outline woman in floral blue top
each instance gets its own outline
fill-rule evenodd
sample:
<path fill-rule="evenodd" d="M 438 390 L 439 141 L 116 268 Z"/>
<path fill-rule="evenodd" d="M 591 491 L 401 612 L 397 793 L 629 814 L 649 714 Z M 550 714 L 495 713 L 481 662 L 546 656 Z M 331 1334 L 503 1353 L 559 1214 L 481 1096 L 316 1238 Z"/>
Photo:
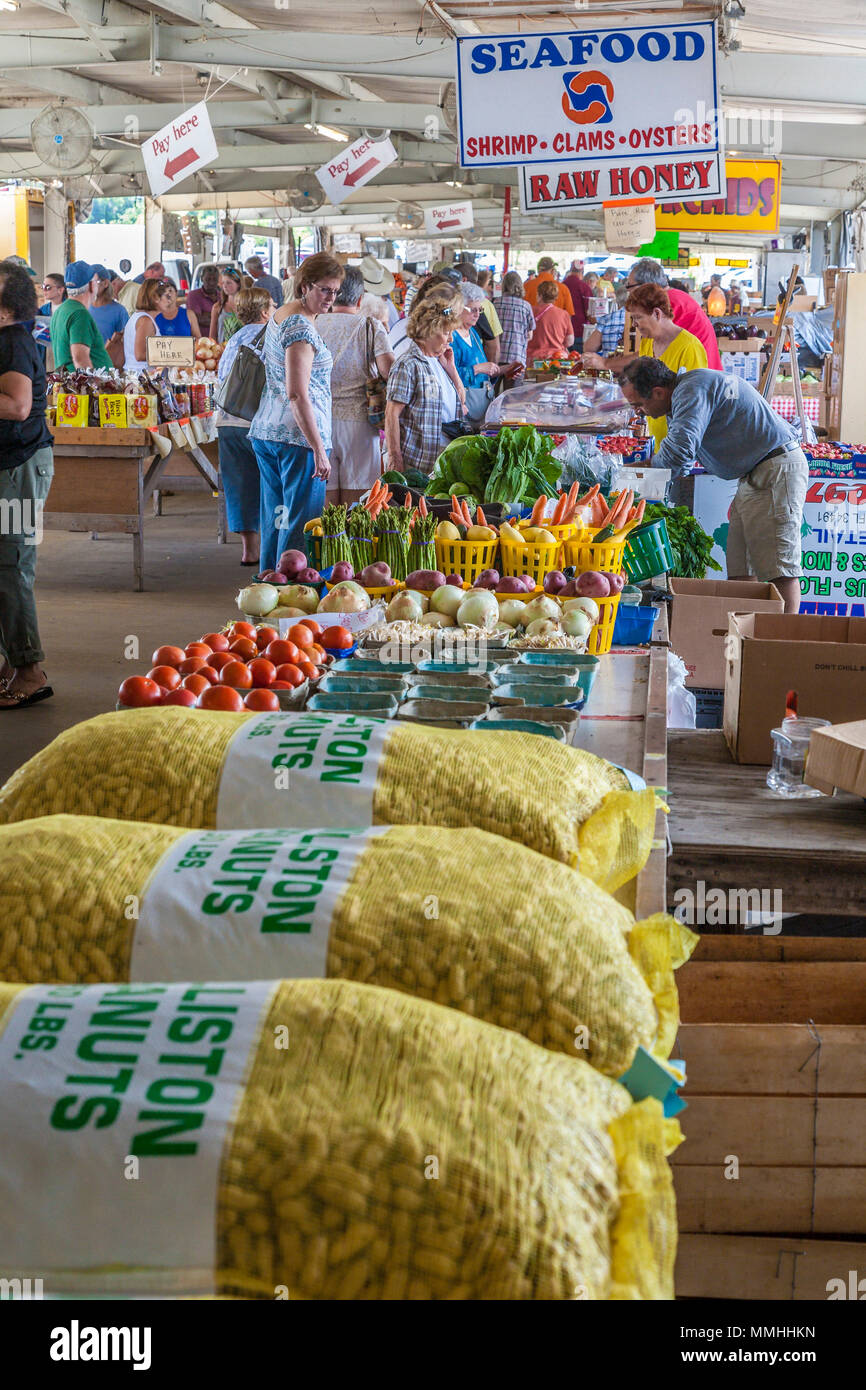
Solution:
<path fill-rule="evenodd" d="M 329 312 L 343 277 L 343 267 L 333 256 L 324 252 L 306 258 L 296 276 L 294 298 L 277 310 L 267 329 L 264 344 L 265 390 L 249 431 L 261 474 L 261 570 L 273 569 L 283 549 L 303 549 L 305 521 L 321 514 L 330 467 L 328 454 L 331 444 L 331 354 L 315 328 L 316 315 Z"/>

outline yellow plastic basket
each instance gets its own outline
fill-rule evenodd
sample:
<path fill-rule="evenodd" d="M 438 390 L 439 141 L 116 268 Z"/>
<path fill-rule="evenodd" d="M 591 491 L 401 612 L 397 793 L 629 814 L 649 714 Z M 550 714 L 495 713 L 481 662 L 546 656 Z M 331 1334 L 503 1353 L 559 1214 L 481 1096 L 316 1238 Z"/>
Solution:
<path fill-rule="evenodd" d="M 464 580 L 472 584 L 485 569 L 493 568 L 499 543 L 497 539 L 490 541 L 450 541 L 435 537 L 435 550 L 438 569 L 445 574 L 461 574 Z"/>
<path fill-rule="evenodd" d="M 537 585 L 542 583 L 545 576 L 559 567 L 562 548 L 561 542 L 537 544 L 528 542 L 524 544 L 500 539 L 501 563 L 501 573 L 506 576 L 532 575 Z"/>
<path fill-rule="evenodd" d="M 544 520 L 539 524 L 560 542 L 578 539 L 583 533 L 584 527 L 580 521 L 555 526 Z M 523 531 L 531 527 L 533 524 L 529 518 L 518 522 L 517 526 L 519 530 Z"/>
<path fill-rule="evenodd" d="M 588 634 L 586 652 L 596 656 L 608 653 L 611 649 L 617 612 L 620 600 L 620 593 L 604 598 L 598 598 L 594 600 L 599 608 L 599 619 Z"/>
<path fill-rule="evenodd" d="M 578 573 L 594 570 L 603 571 L 622 572 L 625 547 L 627 538 L 617 539 L 596 543 L 594 538 L 602 528 L 588 528 L 581 536 L 565 541 L 563 548 L 565 566 L 573 566 Z"/>

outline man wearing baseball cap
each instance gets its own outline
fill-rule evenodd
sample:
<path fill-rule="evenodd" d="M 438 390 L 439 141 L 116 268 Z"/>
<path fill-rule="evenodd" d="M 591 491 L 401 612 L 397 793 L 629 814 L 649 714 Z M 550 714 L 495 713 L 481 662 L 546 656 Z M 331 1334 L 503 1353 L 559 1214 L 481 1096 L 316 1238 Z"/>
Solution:
<path fill-rule="evenodd" d="M 56 369 L 112 369 L 112 361 L 105 347 L 100 330 L 90 311 L 99 291 L 99 271 L 105 269 L 80 260 L 69 263 L 64 273 L 64 282 L 68 297 L 51 315 L 49 327 Z"/>

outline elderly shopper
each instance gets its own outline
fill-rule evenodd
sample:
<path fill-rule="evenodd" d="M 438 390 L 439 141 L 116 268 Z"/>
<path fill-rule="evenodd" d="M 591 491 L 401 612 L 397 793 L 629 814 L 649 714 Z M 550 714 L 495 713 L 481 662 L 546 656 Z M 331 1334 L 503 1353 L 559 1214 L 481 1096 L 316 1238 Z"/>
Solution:
<path fill-rule="evenodd" d="M 706 353 L 708 368 L 721 370 L 721 360 L 714 328 L 708 316 L 689 294 L 669 285 L 666 274 L 659 262 L 646 257 L 633 262 L 626 281 L 629 291 L 641 284 L 656 284 L 667 291 L 671 306 L 674 323 L 697 337 L 702 344 Z"/>
<path fill-rule="evenodd" d="M 408 322 L 409 348 L 399 356 L 389 375 L 385 419 L 385 435 L 389 469 L 403 470 L 408 466 L 430 474 L 439 454 L 448 442 L 442 426 L 455 420 L 462 412 L 462 383 L 453 375 L 452 331 L 463 307 L 462 295 L 452 284 L 436 284 L 426 295 L 417 294 Z"/>
<path fill-rule="evenodd" d="M 46 377 L 42 354 L 24 324 L 33 319 L 37 311 L 35 287 L 28 271 L 9 261 L 0 261 L 0 499 L 4 520 L 0 538 L 0 710 L 17 709 L 40 701 L 53 694 L 42 666 L 44 655 L 40 641 L 33 590 L 38 542 L 41 537 L 41 513 L 53 476 L 52 438 L 46 423 Z"/>
<path fill-rule="evenodd" d="M 506 361 L 526 362 L 527 346 L 534 330 L 535 320 L 532 309 L 524 297 L 524 287 L 520 275 L 515 271 L 509 271 L 503 277 L 500 295 L 493 302 L 503 328 L 501 348 L 501 356 Z"/>
<path fill-rule="evenodd" d="M 303 528 L 306 521 L 320 514 L 325 500 L 326 483 L 330 474 L 331 420 L 332 403 L 330 382 L 333 359 L 315 325 L 318 316 L 329 311 L 343 280 L 344 268 L 332 254 L 320 251 L 303 260 L 295 278 L 293 298 L 279 308 L 268 324 L 264 342 L 265 390 L 249 431 L 259 466 L 261 481 L 261 568 L 272 570 L 282 549 L 303 549 Z"/>
<path fill-rule="evenodd" d="M 363 313 L 364 279 L 358 268 L 347 267 L 331 313 L 320 314 L 315 327 L 334 358 L 331 378 L 332 422 L 331 474 L 328 480 L 327 501 L 352 505 L 367 491 L 381 471 L 381 454 L 378 425 L 370 424 L 366 384 L 371 375 L 386 381 L 394 361 L 383 323 Z"/>
<path fill-rule="evenodd" d="M 780 418 L 755 388 L 736 376 L 699 368 L 678 376 L 657 357 L 641 357 L 625 367 L 620 380 L 624 397 L 650 419 L 667 418 L 667 435 L 652 461 L 654 466 L 671 469 L 674 477 L 684 472 L 696 461 L 710 474 L 740 481 L 730 510 L 727 543 L 727 568 L 730 579 L 754 578 L 775 584 L 784 599 L 786 612 L 797 613 L 800 604 L 801 526 L 809 472 L 807 461 L 791 426 Z"/>
<path fill-rule="evenodd" d="M 64 282 L 68 298 L 52 312 L 49 322 L 50 336 L 56 370 L 65 370 L 98 368 L 110 370 L 114 364 L 106 350 L 100 330 L 90 311 L 98 296 L 99 282 L 96 266 L 80 260 L 68 264 L 64 274 Z"/>
<path fill-rule="evenodd" d="M 249 438 L 249 422 L 219 409 L 217 415 L 219 466 L 225 494 L 228 529 L 240 535 L 242 543 L 241 565 L 250 567 L 259 565 L 259 533 L 261 496 L 259 468 L 254 448 Z M 218 382 L 225 382 L 241 345 L 246 344 L 262 358 L 264 329 L 274 313 L 275 307 L 268 290 L 263 287 L 241 290 L 237 297 L 237 313 L 242 325 L 229 341 L 219 361 Z"/>
<path fill-rule="evenodd" d="M 523 363 L 515 361 L 493 362 L 487 359 L 482 341 L 476 327 L 485 297 L 483 290 L 475 284 L 466 283 L 461 287 L 464 305 L 462 313 L 455 325 L 452 346 L 457 373 L 468 392 L 479 392 L 476 396 L 467 396 L 469 418 L 480 419 L 486 408 L 481 399 L 480 393 L 484 391 L 485 381 L 491 382 L 501 378 L 509 382 L 523 370 Z"/>

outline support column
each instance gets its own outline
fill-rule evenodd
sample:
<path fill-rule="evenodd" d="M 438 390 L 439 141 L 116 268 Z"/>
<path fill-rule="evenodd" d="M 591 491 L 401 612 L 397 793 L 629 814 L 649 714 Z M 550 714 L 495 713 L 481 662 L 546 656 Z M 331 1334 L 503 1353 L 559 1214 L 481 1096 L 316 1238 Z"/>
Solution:
<path fill-rule="evenodd" d="M 160 260 L 162 255 L 163 223 L 163 215 L 161 206 L 153 199 L 145 198 L 145 245 L 144 250 L 145 266 L 149 265 Z"/>
<path fill-rule="evenodd" d="M 40 278 L 47 273 L 62 273 L 69 259 L 67 241 L 67 201 L 63 190 L 46 186 L 43 197 L 44 232 L 43 255 L 44 264 L 40 267 L 34 266 Z"/>

